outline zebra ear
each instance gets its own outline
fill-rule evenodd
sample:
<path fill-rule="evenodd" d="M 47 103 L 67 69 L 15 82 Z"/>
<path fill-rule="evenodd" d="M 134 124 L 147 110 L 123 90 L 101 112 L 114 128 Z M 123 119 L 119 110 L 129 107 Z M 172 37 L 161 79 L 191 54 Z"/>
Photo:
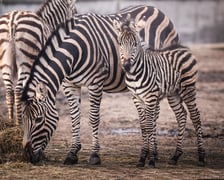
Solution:
<path fill-rule="evenodd" d="M 120 41 L 121 27 L 121 23 L 119 21 L 115 20 L 113 22 L 113 26 L 117 35 L 117 40 L 119 44 Z"/>
<path fill-rule="evenodd" d="M 135 27 L 137 32 L 138 32 L 143 29 L 146 25 L 145 16 L 143 16 L 143 18 L 136 22 L 135 23 Z"/>
<path fill-rule="evenodd" d="M 121 25 L 119 21 L 115 20 L 113 22 L 113 26 L 117 34 L 119 34 L 121 31 Z"/>
<path fill-rule="evenodd" d="M 47 95 L 47 90 L 46 86 L 43 82 L 39 82 L 41 83 L 37 84 L 36 91 L 36 99 L 40 102 L 44 101 L 46 99 Z"/>

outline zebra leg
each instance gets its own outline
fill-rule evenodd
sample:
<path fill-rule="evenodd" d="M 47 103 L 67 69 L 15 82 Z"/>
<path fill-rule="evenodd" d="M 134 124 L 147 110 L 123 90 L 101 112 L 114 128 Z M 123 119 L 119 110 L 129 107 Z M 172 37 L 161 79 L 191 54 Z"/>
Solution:
<path fill-rule="evenodd" d="M 69 84 L 69 82 L 67 81 L 63 81 L 62 86 L 64 91 L 65 97 L 66 95 L 70 108 L 70 114 L 72 122 L 72 144 L 70 152 L 68 152 L 67 156 L 64 162 L 64 164 L 69 165 L 77 164 L 78 162 L 78 158 L 77 154 L 80 149 L 81 149 L 80 134 L 80 110 L 81 92 L 81 88 L 73 85 L 74 84 Z"/>
<path fill-rule="evenodd" d="M 145 165 L 145 161 L 147 157 L 149 152 L 148 151 L 148 144 L 147 135 L 145 129 L 145 111 L 144 102 L 137 97 L 133 96 L 132 98 L 134 103 L 136 107 L 138 112 L 140 125 L 143 141 L 143 146 L 141 150 L 140 157 L 140 158 L 136 166 L 139 167 L 144 167 Z"/>
<path fill-rule="evenodd" d="M 13 84 L 11 76 L 11 69 L 7 66 L 2 69 L 2 73 L 3 81 L 5 86 L 6 92 L 6 102 L 8 110 L 8 117 L 9 121 L 14 123 L 13 116 L 13 111 L 14 99 L 14 95 Z M 5 68 L 8 67 L 7 69 Z"/>
<path fill-rule="evenodd" d="M 182 104 L 182 100 L 179 95 L 175 95 L 177 96 L 170 96 L 168 97 L 168 101 L 170 105 L 170 106 L 174 112 L 177 120 L 178 125 L 178 129 L 177 144 L 176 150 L 172 158 L 170 159 L 169 164 L 176 165 L 179 158 L 182 154 L 182 147 L 184 135 L 186 124 L 186 118 L 187 114 L 185 109 L 183 105 Z"/>
<path fill-rule="evenodd" d="M 154 122 L 153 127 L 153 132 L 154 146 L 154 152 L 153 152 L 155 160 L 158 160 L 158 156 L 157 143 L 157 139 L 156 141 L 157 134 L 156 121 L 159 117 L 160 108 L 159 101 L 157 103 L 155 117 L 153 124 Z"/>
<path fill-rule="evenodd" d="M 22 78 L 20 77 L 22 73 L 22 71 L 23 70 L 19 69 L 18 76 L 18 78 L 15 90 L 15 95 L 14 93 L 15 98 L 15 102 L 16 114 L 16 119 L 15 124 L 18 125 L 22 125 L 22 106 L 21 99 L 23 88 L 23 83 L 24 79 L 27 79 L 24 77 Z"/>
<path fill-rule="evenodd" d="M 148 146 L 149 152 L 149 166 L 153 168 L 155 167 L 155 158 L 154 154 L 155 146 L 154 141 L 155 143 L 154 132 L 154 125 L 156 120 L 155 118 L 157 113 L 156 112 L 156 103 L 155 99 L 152 99 L 146 103 L 146 112 L 145 117 L 146 119 L 145 124 L 145 128 L 147 132 L 146 131 L 147 137 Z"/>
<path fill-rule="evenodd" d="M 200 115 L 199 111 L 196 104 L 196 93 L 195 86 L 194 88 L 190 88 L 187 90 L 186 91 L 183 97 L 183 100 L 187 106 L 188 109 L 190 114 L 190 117 L 193 123 L 194 127 L 196 131 L 198 146 L 199 161 L 198 164 L 200 166 L 204 166 L 205 164 L 205 150 L 203 144 L 203 135 L 201 126 Z"/>
<path fill-rule="evenodd" d="M 94 85 L 88 87 L 89 91 L 90 110 L 89 115 L 90 124 L 92 128 L 92 153 L 90 157 L 89 162 L 92 165 L 97 165 L 101 164 L 101 160 L 99 154 L 100 144 L 99 146 L 98 132 L 100 121 L 100 106 L 102 97 L 103 85 Z"/>
<path fill-rule="evenodd" d="M 20 99 L 21 99 L 21 93 L 22 89 L 20 87 L 16 86 L 15 92 L 14 97 L 15 95 L 15 101 L 16 115 L 16 119 L 15 123 L 18 127 L 18 125 L 22 125 L 22 107 Z"/>
<path fill-rule="evenodd" d="M 155 127 L 156 118 L 158 117 L 158 113 L 160 112 L 157 112 L 158 100 L 156 97 L 157 96 L 151 96 L 150 99 L 147 100 L 146 105 L 146 114 L 145 116 L 146 120 L 145 125 L 146 123 L 145 129 L 146 127 L 148 141 L 149 157 L 149 166 L 153 168 L 155 167 L 155 155 L 154 157 L 155 143 L 154 145 L 155 140 L 154 133 L 156 130 L 154 129 Z"/>

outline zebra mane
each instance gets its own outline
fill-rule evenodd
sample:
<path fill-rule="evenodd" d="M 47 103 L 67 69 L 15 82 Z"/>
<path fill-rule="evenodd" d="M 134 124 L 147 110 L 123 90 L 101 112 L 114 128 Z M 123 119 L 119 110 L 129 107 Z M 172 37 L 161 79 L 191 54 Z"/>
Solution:
<path fill-rule="evenodd" d="M 41 16 L 41 12 L 44 11 L 44 10 L 48 5 L 52 3 L 52 1 L 55 1 L 53 0 L 44 0 L 41 5 L 40 7 L 36 12 L 37 15 L 40 16 Z"/>
<path fill-rule="evenodd" d="M 40 57 L 44 55 L 44 53 L 47 48 L 52 42 L 52 38 L 57 37 L 58 33 L 60 33 L 61 30 L 65 32 L 65 34 L 67 34 L 69 33 L 69 29 L 70 27 L 73 28 L 74 24 L 74 18 L 67 20 L 65 24 L 60 24 L 55 31 L 53 31 L 51 35 L 49 37 L 41 51 L 40 51 L 38 55 L 34 61 L 33 65 L 31 69 L 29 78 L 28 79 L 25 84 L 21 99 L 23 101 L 25 101 L 30 98 L 29 97 L 27 93 L 29 90 L 29 85 L 32 81 L 33 74 L 34 70 L 35 72 L 36 66 L 40 64 Z"/>

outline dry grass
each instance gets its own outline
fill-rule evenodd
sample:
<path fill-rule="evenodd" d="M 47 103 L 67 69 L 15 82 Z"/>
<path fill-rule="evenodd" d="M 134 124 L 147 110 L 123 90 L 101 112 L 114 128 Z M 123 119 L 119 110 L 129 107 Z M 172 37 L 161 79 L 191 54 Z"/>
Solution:
<path fill-rule="evenodd" d="M 7 121 L 8 120 L 0 117 L 0 155 L 1 153 L 0 159 L 0 163 L 11 161 L 15 161 L 22 160 L 23 158 L 22 142 L 23 132 L 22 128 L 20 127 L 15 126 L 11 123 Z"/>

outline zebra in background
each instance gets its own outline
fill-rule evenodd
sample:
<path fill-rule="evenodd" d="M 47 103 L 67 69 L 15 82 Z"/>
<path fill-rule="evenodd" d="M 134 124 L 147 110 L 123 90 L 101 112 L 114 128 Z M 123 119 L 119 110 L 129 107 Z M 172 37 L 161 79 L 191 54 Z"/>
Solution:
<path fill-rule="evenodd" d="M 142 5 L 123 10 L 118 14 L 105 15 L 89 14 L 77 15 L 66 23 L 66 28 L 61 27 L 56 30 L 49 39 L 35 62 L 23 92 L 22 101 L 26 104 L 23 112 L 24 126 L 24 131 L 23 146 L 30 161 L 34 163 L 40 160 L 43 152 L 57 126 L 58 116 L 55 105 L 55 97 L 61 83 L 63 82 L 62 86 L 69 103 L 72 123 L 72 142 L 71 149 L 68 153 L 64 163 L 67 164 L 74 164 L 78 163 L 78 159 L 77 152 L 81 149 L 80 134 L 80 113 L 81 87 L 84 86 L 88 87 L 90 106 L 89 117 L 90 124 L 92 128 L 92 151 L 89 162 L 91 164 L 100 164 L 98 130 L 100 121 L 100 105 L 103 91 L 112 93 L 119 92 L 125 92 L 127 89 L 124 79 L 124 73 L 121 67 L 118 50 L 118 46 L 116 33 L 113 27 L 113 20 L 121 21 L 129 12 L 133 18 L 138 22 L 143 16 L 147 17 L 144 20 L 146 25 L 139 30 L 140 34 L 145 42 L 150 44 L 153 48 L 160 48 L 161 45 L 166 46 L 178 42 L 178 35 L 171 21 L 159 9 L 149 6 L 140 6 Z"/>
<path fill-rule="evenodd" d="M 9 121 L 13 121 L 13 108 L 14 102 L 16 109 L 16 125 L 22 124 L 21 114 L 22 112 L 20 99 L 21 93 L 25 79 L 29 76 L 29 73 L 35 58 L 38 54 L 44 45 L 47 39 L 54 30 L 62 23 L 64 23 L 76 13 L 75 0 L 49 0 L 45 1 L 37 12 L 23 11 L 13 11 L 5 14 L 0 17 L 0 68 L 2 72 L 2 76 L 3 80 L 6 90 L 6 101 L 8 108 L 8 113 Z"/>
<path fill-rule="evenodd" d="M 170 106 L 174 112 L 178 123 L 178 133 L 176 150 L 170 162 L 172 164 L 176 164 L 182 152 L 182 147 L 183 137 L 186 125 L 187 113 L 183 105 L 183 101 L 189 110 L 190 116 L 196 131 L 198 143 L 199 165 L 204 165 L 204 161 L 205 151 L 203 145 L 202 133 L 200 115 L 196 103 L 196 88 L 195 86 L 197 78 L 197 71 L 196 60 L 188 48 L 178 45 L 174 45 L 161 50 L 144 49 L 141 45 L 141 41 L 136 29 L 139 25 L 130 20 L 130 16 L 122 23 L 114 21 L 114 25 L 117 30 L 120 53 L 120 58 L 122 66 L 125 72 L 125 81 L 129 90 L 130 90 L 133 96 L 133 99 L 138 111 L 140 119 L 140 125 L 142 132 L 142 136 L 144 144 L 142 150 L 138 166 L 144 166 L 147 156 L 149 156 L 149 165 L 153 167 L 155 166 L 155 160 L 153 154 L 154 139 L 153 128 L 159 113 L 159 102 L 163 97 L 167 97 Z"/>

